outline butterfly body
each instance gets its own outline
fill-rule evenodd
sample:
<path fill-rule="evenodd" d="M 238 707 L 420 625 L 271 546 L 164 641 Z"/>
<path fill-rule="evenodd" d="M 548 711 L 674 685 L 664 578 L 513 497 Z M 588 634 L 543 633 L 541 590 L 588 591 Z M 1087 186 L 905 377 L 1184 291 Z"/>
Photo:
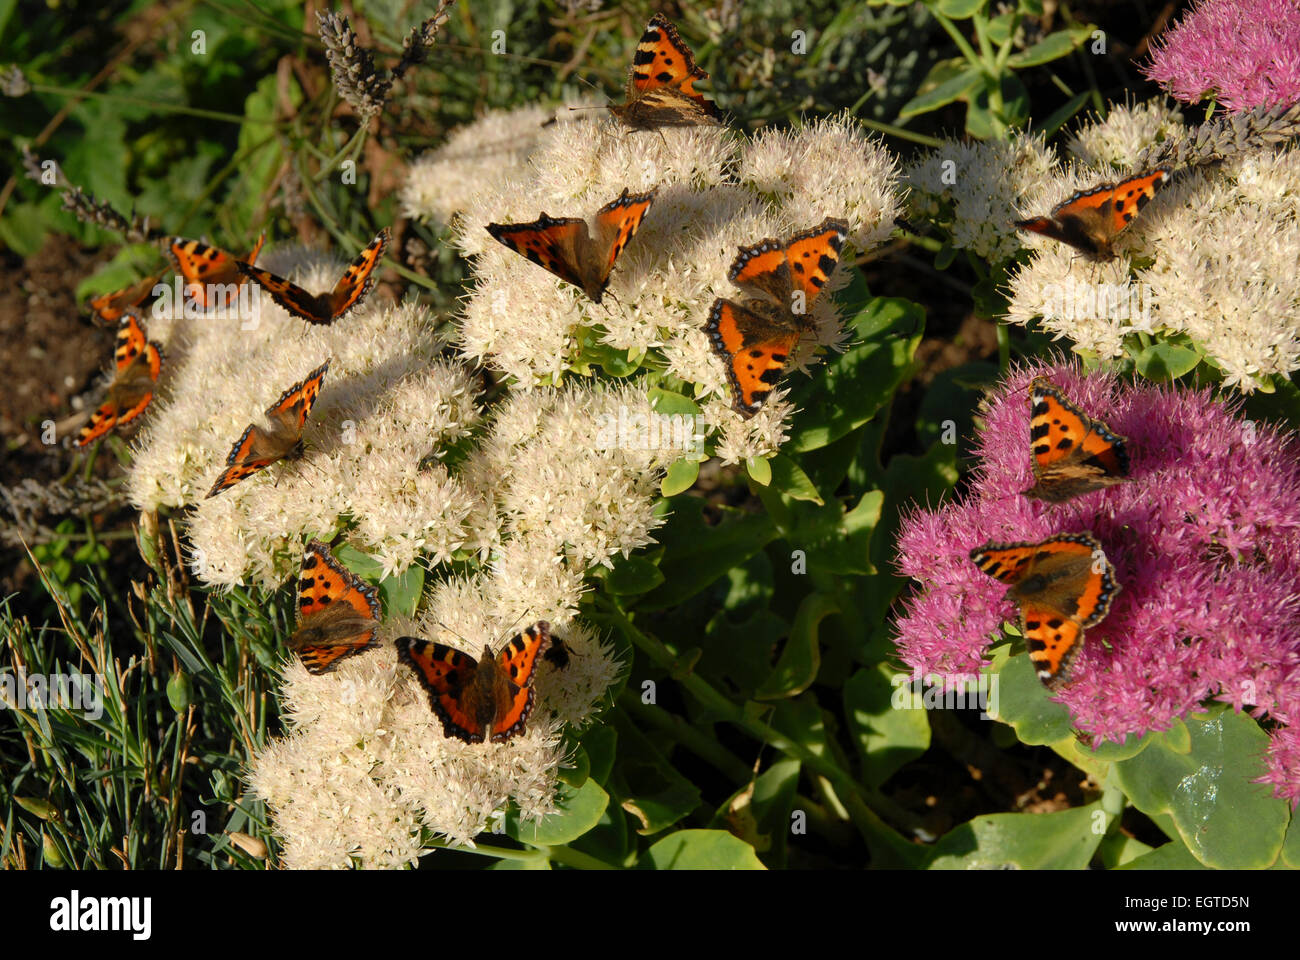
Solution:
<path fill-rule="evenodd" d="M 1140 211 L 1169 179 L 1169 169 L 1157 168 L 1116 183 L 1108 183 L 1077 193 L 1053 209 L 1050 216 L 1033 218 L 1014 222 L 1017 228 L 1039 233 L 1069 245 L 1095 260 L 1104 261 L 1114 258 L 1113 244 L 1118 234 L 1128 226 Z"/>
<path fill-rule="evenodd" d="M 297 626 L 286 645 L 298 654 L 310 673 L 320 674 L 333 670 L 340 660 L 378 645 L 373 636 L 381 614 L 376 588 L 367 584 L 340 564 L 324 543 L 314 540 L 306 546 L 298 586 L 299 618 Z"/>
<path fill-rule="evenodd" d="M 626 86 L 624 104 L 610 104 L 610 112 L 632 130 L 649 130 L 665 126 L 688 126 L 720 123 L 716 105 L 694 89 L 695 82 L 707 79 L 709 75 L 697 66 L 693 54 L 669 21 L 660 14 L 655 14 L 649 22 L 637 48 Z"/>
<path fill-rule="evenodd" d="M 267 427 L 251 423 L 233 446 L 226 460 L 226 465 L 206 497 L 212 498 L 247 477 L 279 460 L 296 460 L 302 456 L 303 448 L 301 436 L 308 415 L 319 393 L 330 361 L 326 361 L 303 380 L 289 388 L 265 413 Z"/>
<path fill-rule="evenodd" d="M 240 261 L 231 254 L 197 240 L 171 236 L 167 242 L 167 251 L 177 271 L 184 279 L 186 296 L 201 308 L 227 307 L 234 302 L 245 279 L 240 269 Z M 264 243 L 264 234 L 260 236 L 245 261 L 250 264 L 255 261 Z"/>
<path fill-rule="evenodd" d="M 498 241 L 561 279 L 578 287 L 595 303 L 601 303 L 615 262 L 635 234 L 654 200 L 656 190 L 633 195 L 625 188 L 619 197 L 599 209 L 590 225 L 582 218 L 554 218 L 544 213 L 534 222 L 515 224 L 489 223 L 485 228 Z"/>
<path fill-rule="evenodd" d="M 714 300 L 705 329 L 715 352 L 725 361 L 735 409 L 745 417 L 755 414 L 782 375 L 787 359 L 804 332 L 811 328 L 811 307 L 838 263 L 840 251 L 848 235 L 848 224 L 830 217 L 814 228 L 786 240 L 768 239 L 741 249 L 729 272 L 729 279 L 749 295 L 741 302 L 720 298 Z"/>
<path fill-rule="evenodd" d="M 373 273 L 384 255 L 391 238 L 391 231 L 385 226 L 347 267 L 332 289 L 322 294 L 312 294 L 301 287 L 277 275 L 239 261 L 235 265 L 244 276 L 257 282 L 275 303 L 291 314 L 313 324 L 327 325 L 340 319 L 362 303 L 373 287 L 374 281 Z"/>
<path fill-rule="evenodd" d="M 83 447 L 106 434 L 116 426 L 127 424 L 141 415 L 151 402 L 163 360 L 161 347 L 148 339 L 138 317 L 133 311 L 124 313 L 119 323 L 114 356 L 116 371 L 104 398 L 93 412 L 90 421 L 80 432 L 74 442 L 76 447 Z"/>
<path fill-rule="evenodd" d="M 1035 483 L 1024 495 L 1049 502 L 1062 502 L 1074 496 L 1119 483 L 1127 479 L 1130 464 L 1126 438 L 1115 433 L 1103 422 L 1090 418 L 1066 398 L 1060 389 L 1041 376 L 1030 387 L 1030 431 Z"/>
<path fill-rule="evenodd" d="M 524 732 L 535 694 L 532 683 L 538 658 L 547 652 L 551 640 L 549 623 L 540 621 L 511 640 L 496 656 L 486 645 L 479 660 L 446 645 L 412 637 L 402 637 L 397 642 L 399 659 L 413 669 L 428 693 L 432 709 L 442 722 L 445 735 L 469 743 L 504 742 Z"/>
<path fill-rule="evenodd" d="M 1040 542 L 1002 544 L 990 543 L 971 551 L 970 558 L 983 572 L 1010 586 L 1007 596 L 1019 605 L 1021 626 L 1030 658 L 1048 689 L 1056 689 L 1064 678 L 1069 662 L 1081 647 L 1084 630 L 1099 623 L 1106 615 L 1120 587 L 1115 578 L 1114 567 L 1106 557 L 1098 540 L 1089 533 L 1056 535 Z"/>

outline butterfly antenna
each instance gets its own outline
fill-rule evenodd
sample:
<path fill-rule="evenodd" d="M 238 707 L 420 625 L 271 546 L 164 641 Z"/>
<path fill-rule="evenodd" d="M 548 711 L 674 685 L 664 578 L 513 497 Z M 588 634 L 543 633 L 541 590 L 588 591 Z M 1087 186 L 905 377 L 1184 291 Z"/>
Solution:
<path fill-rule="evenodd" d="M 498 640 L 510 637 L 513 633 L 515 629 L 527 615 L 527 609 L 525 612 L 520 614 L 505 632 Z"/>

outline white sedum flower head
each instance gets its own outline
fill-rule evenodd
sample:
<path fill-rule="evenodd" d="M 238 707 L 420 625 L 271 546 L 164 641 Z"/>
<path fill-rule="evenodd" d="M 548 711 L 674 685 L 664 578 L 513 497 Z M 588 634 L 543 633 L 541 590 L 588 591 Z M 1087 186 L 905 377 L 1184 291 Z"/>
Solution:
<path fill-rule="evenodd" d="M 473 498 L 441 465 L 419 466 L 425 455 L 464 436 L 479 417 L 475 382 L 464 369 L 437 357 L 441 346 L 428 311 L 415 305 L 390 306 L 373 299 L 334 324 L 308 326 L 262 296 L 258 312 L 237 317 L 148 318 L 149 336 L 165 342 L 169 393 L 155 405 L 139 438 L 127 484 L 132 501 L 142 510 L 197 504 L 189 525 L 195 573 L 209 585 L 276 584 L 296 569 L 297 544 L 312 536 L 329 538 L 344 516 L 355 520 L 361 540 L 390 573 L 410 566 L 419 552 L 443 559 L 460 546 Z M 264 423 L 264 410 L 328 358 L 330 366 L 304 429 L 305 456 L 297 462 L 277 462 L 208 500 L 204 498 L 233 445 L 250 423 Z M 304 265 L 292 255 L 271 259 L 277 272 L 286 270 L 312 291 L 332 285 L 343 267 L 336 263 Z"/>
<path fill-rule="evenodd" d="M 891 233 L 901 201 L 895 164 L 888 152 L 846 115 L 810 123 L 794 133 L 765 133 L 752 142 L 722 126 L 697 126 L 631 133 L 615 122 L 558 124 L 540 141 L 524 163 L 481 169 L 483 189 L 476 189 L 457 220 L 456 243 L 473 261 L 474 286 L 458 320 L 459 343 L 465 355 L 490 364 L 526 388 L 559 381 L 593 344 L 626 352 L 635 363 L 652 351 L 665 360 L 668 373 L 694 385 L 697 398 L 724 398 L 718 416 L 710 415 L 725 449 L 762 457 L 775 451 L 780 430 L 753 427 L 731 410 L 725 369 L 710 347 L 704 328 L 714 298 L 741 296 L 727 275 L 740 247 L 805 230 L 829 216 L 847 219 L 854 248 L 860 253 L 882 242 Z M 626 189 L 632 194 L 658 189 L 637 235 L 619 257 L 602 304 L 594 304 L 580 292 L 491 238 L 485 224 L 530 222 L 542 215 L 588 218 Z M 842 350 L 846 337 L 836 308 L 828 297 L 819 299 L 811 314 L 813 330 L 791 357 L 792 366 L 806 371 L 825 349 Z M 832 281 L 832 289 L 846 282 L 840 271 Z"/>
<path fill-rule="evenodd" d="M 1016 133 L 1007 141 L 990 140 L 970 143 L 949 141 L 917 160 L 905 170 L 904 179 L 911 190 L 908 200 L 915 216 L 950 222 L 949 230 L 953 247 L 970 250 L 990 262 L 1008 261 L 1023 245 L 1022 238 L 1012 223 L 1029 215 L 1026 211 L 1040 212 L 1042 186 L 1056 180 L 1054 156 L 1038 136 Z"/>
<path fill-rule="evenodd" d="M 447 736 L 414 672 L 398 661 L 394 639 L 401 635 L 421 636 L 457 647 L 478 658 L 486 641 L 497 653 L 510 634 L 487 597 L 499 591 L 483 579 L 437 585 L 421 620 L 393 617 L 380 629 L 381 648 L 344 661 L 334 673 L 313 677 L 295 659 L 286 665 L 282 696 L 289 732 L 257 754 L 248 778 L 254 792 L 268 803 L 284 845 L 283 860 L 287 868 L 400 868 L 414 864 L 433 839 L 452 845 L 471 845 L 475 835 L 489 828 L 509 799 L 517 803 L 521 819 L 536 821 L 556 810 L 557 769 L 565 757 L 561 734 L 564 724 L 582 725 L 603 700 L 621 670 L 611 651 L 588 627 L 575 623 L 552 630 L 564 643 L 570 658 L 562 670 L 543 658 L 535 673 L 536 700 L 525 732 L 504 743 L 468 744 Z M 478 624 L 478 632 L 465 636 L 440 624 L 435 614 L 453 612 L 460 625 Z"/>
<path fill-rule="evenodd" d="M 1082 259 L 1072 250 L 1042 237 L 1028 240 L 1039 252 L 1011 277 L 1008 320 L 1022 324 L 1037 321 L 1049 332 L 1072 339 L 1079 350 L 1105 359 L 1122 355 L 1128 334 L 1186 334 L 1223 370 L 1225 385 L 1250 392 L 1272 374 L 1288 375 L 1300 367 L 1300 279 L 1295 252 L 1300 246 L 1300 149 L 1266 149 L 1231 158 L 1222 164 L 1182 171 L 1119 237 L 1116 261 L 1098 264 Z M 1057 191 L 1064 193 L 1080 181 L 1072 170 Z"/>

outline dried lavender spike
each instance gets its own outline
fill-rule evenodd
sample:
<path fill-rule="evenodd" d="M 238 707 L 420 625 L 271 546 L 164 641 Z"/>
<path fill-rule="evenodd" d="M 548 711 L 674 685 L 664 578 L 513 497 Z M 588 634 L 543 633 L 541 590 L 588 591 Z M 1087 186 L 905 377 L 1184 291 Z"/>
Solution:
<path fill-rule="evenodd" d="M 1300 134 L 1300 103 L 1260 108 L 1234 114 L 1223 114 L 1201 125 L 1184 140 L 1158 143 L 1147 149 L 1139 158 L 1135 169 L 1146 169 L 1161 166 L 1200 166 L 1221 162 L 1234 156 L 1293 138 Z"/>
<path fill-rule="evenodd" d="M 443 0 L 436 12 L 417 27 L 413 28 L 404 42 L 404 50 L 402 58 L 392 71 L 392 79 L 400 79 L 410 67 L 424 62 L 427 58 L 428 49 L 431 48 L 441 27 L 448 19 L 447 10 L 456 0 Z"/>
<path fill-rule="evenodd" d="M 93 195 L 86 193 L 79 187 L 74 186 L 63 193 L 63 208 L 71 212 L 81 221 L 121 233 L 128 242 L 143 242 L 150 239 L 150 230 L 147 218 L 143 219 L 133 216 L 130 220 L 118 212 L 107 202 L 96 201 Z"/>
<path fill-rule="evenodd" d="M 320 37 L 324 45 L 334 84 L 341 97 L 355 108 L 364 120 L 382 110 L 392 83 L 392 78 L 382 78 L 377 74 L 371 53 L 360 45 L 348 19 L 331 12 L 317 13 Z"/>

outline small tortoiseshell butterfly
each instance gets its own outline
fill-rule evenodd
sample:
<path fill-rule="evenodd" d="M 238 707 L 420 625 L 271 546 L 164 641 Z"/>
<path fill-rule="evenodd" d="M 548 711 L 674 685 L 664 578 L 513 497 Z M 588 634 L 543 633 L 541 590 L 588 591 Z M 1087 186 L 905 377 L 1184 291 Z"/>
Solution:
<path fill-rule="evenodd" d="M 768 238 L 753 246 L 741 247 L 728 276 L 739 287 L 759 295 L 739 303 L 721 298 L 714 300 L 705 328 L 715 352 L 724 360 L 733 394 L 733 407 L 746 418 L 756 413 L 781 376 L 786 360 L 802 335 L 809 328 L 812 305 L 835 268 L 848 233 L 848 223 L 830 217 L 817 226 L 786 241 Z"/>
<path fill-rule="evenodd" d="M 233 446 L 226 460 L 226 467 L 214 483 L 206 498 L 213 497 L 254 473 L 281 459 L 296 460 L 302 456 L 303 448 L 301 436 L 308 415 L 316 399 L 329 364 L 328 360 L 304 379 L 284 392 L 277 402 L 265 412 L 269 429 L 251 423 Z"/>
<path fill-rule="evenodd" d="M 318 295 L 311 294 L 295 284 L 276 275 L 244 263 L 236 264 L 245 276 L 256 281 L 275 302 L 289 313 L 311 323 L 321 325 L 333 323 L 361 304 L 372 288 L 374 282 L 372 274 L 382 258 L 391 239 L 390 229 L 385 226 L 349 265 L 331 291 Z"/>
<path fill-rule="evenodd" d="M 1127 478 L 1129 463 L 1126 438 L 1114 433 L 1102 422 L 1089 418 L 1065 398 L 1060 389 L 1041 376 L 1030 387 L 1030 434 L 1035 483 L 1023 495 L 1049 502 L 1062 502 L 1078 495 L 1122 482 Z"/>
<path fill-rule="evenodd" d="M 610 112 L 630 128 L 648 130 L 663 126 L 685 126 L 720 123 L 716 105 L 694 89 L 694 82 L 707 79 L 709 75 L 697 66 L 693 55 L 670 22 L 660 14 L 655 14 L 650 20 L 637 48 L 626 87 L 626 103 L 609 105 Z"/>
<path fill-rule="evenodd" d="M 116 426 L 127 424 L 141 415 L 151 402 L 163 359 L 161 347 L 147 338 L 138 316 L 131 310 L 123 314 L 119 323 L 114 356 L 115 374 L 104 399 L 94 411 L 89 422 L 80 432 L 73 445 L 82 447 L 103 436 Z"/>
<path fill-rule="evenodd" d="M 1006 597 L 1019 604 L 1021 628 L 1029 655 L 1047 689 L 1055 690 L 1064 678 L 1064 670 L 1081 645 L 1084 630 L 1099 623 L 1106 615 L 1120 587 L 1099 542 L 1089 533 L 1055 535 L 1039 543 L 987 544 L 971 551 L 970 557 L 983 572 L 1011 586 Z"/>
<path fill-rule="evenodd" d="M 1169 179 L 1169 169 L 1157 168 L 1116 183 L 1107 183 L 1076 194 L 1053 209 L 1049 217 L 1038 217 L 1014 222 L 1017 228 L 1039 233 L 1072 246 L 1096 261 L 1114 259 L 1112 245 L 1117 235 L 1129 225 L 1137 214 Z"/>
<path fill-rule="evenodd" d="M 546 652 L 551 642 L 550 627 L 546 621 L 539 621 L 514 638 L 494 657 L 488 645 L 479 660 L 446 645 L 412 637 L 402 637 L 396 641 L 400 660 L 413 668 L 428 693 L 432 709 L 442 722 L 445 736 L 458 738 L 468 743 L 504 742 L 523 732 L 534 701 L 533 677 L 539 656 Z"/>
<path fill-rule="evenodd" d="M 185 296 L 204 309 L 215 307 L 225 308 L 233 303 L 245 279 L 239 268 L 240 261 L 226 252 L 198 241 L 179 237 L 170 237 L 167 243 L 168 254 L 185 283 Z M 264 243 L 264 235 L 260 236 L 245 261 L 251 264 L 255 261 Z"/>
<path fill-rule="evenodd" d="M 616 260 L 635 234 L 654 199 L 656 190 L 632 196 L 625 188 L 619 197 L 602 207 L 595 215 L 594 234 L 585 220 L 578 218 L 553 218 L 544 213 L 534 222 L 519 224 L 487 224 L 486 229 L 495 239 L 561 279 L 582 289 L 591 300 L 600 304 Z"/>
<path fill-rule="evenodd" d="M 165 274 L 164 272 L 113 292 L 92 299 L 89 304 L 92 310 L 96 323 L 102 326 L 106 326 L 118 323 L 127 311 L 140 306 L 149 296 Z"/>
<path fill-rule="evenodd" d="M 333 670 L 340 660 L 378 646 L 374 633 L 382 614 L 376 587 L 367 584 L 339 563 L 325 544 L 313 539 L 307 544 L 302 563 L 298 586 L 299 619 L 297 627 L 287 642 L 288 647 L 296 652 L 309 672 L 319 675 Z"/>

